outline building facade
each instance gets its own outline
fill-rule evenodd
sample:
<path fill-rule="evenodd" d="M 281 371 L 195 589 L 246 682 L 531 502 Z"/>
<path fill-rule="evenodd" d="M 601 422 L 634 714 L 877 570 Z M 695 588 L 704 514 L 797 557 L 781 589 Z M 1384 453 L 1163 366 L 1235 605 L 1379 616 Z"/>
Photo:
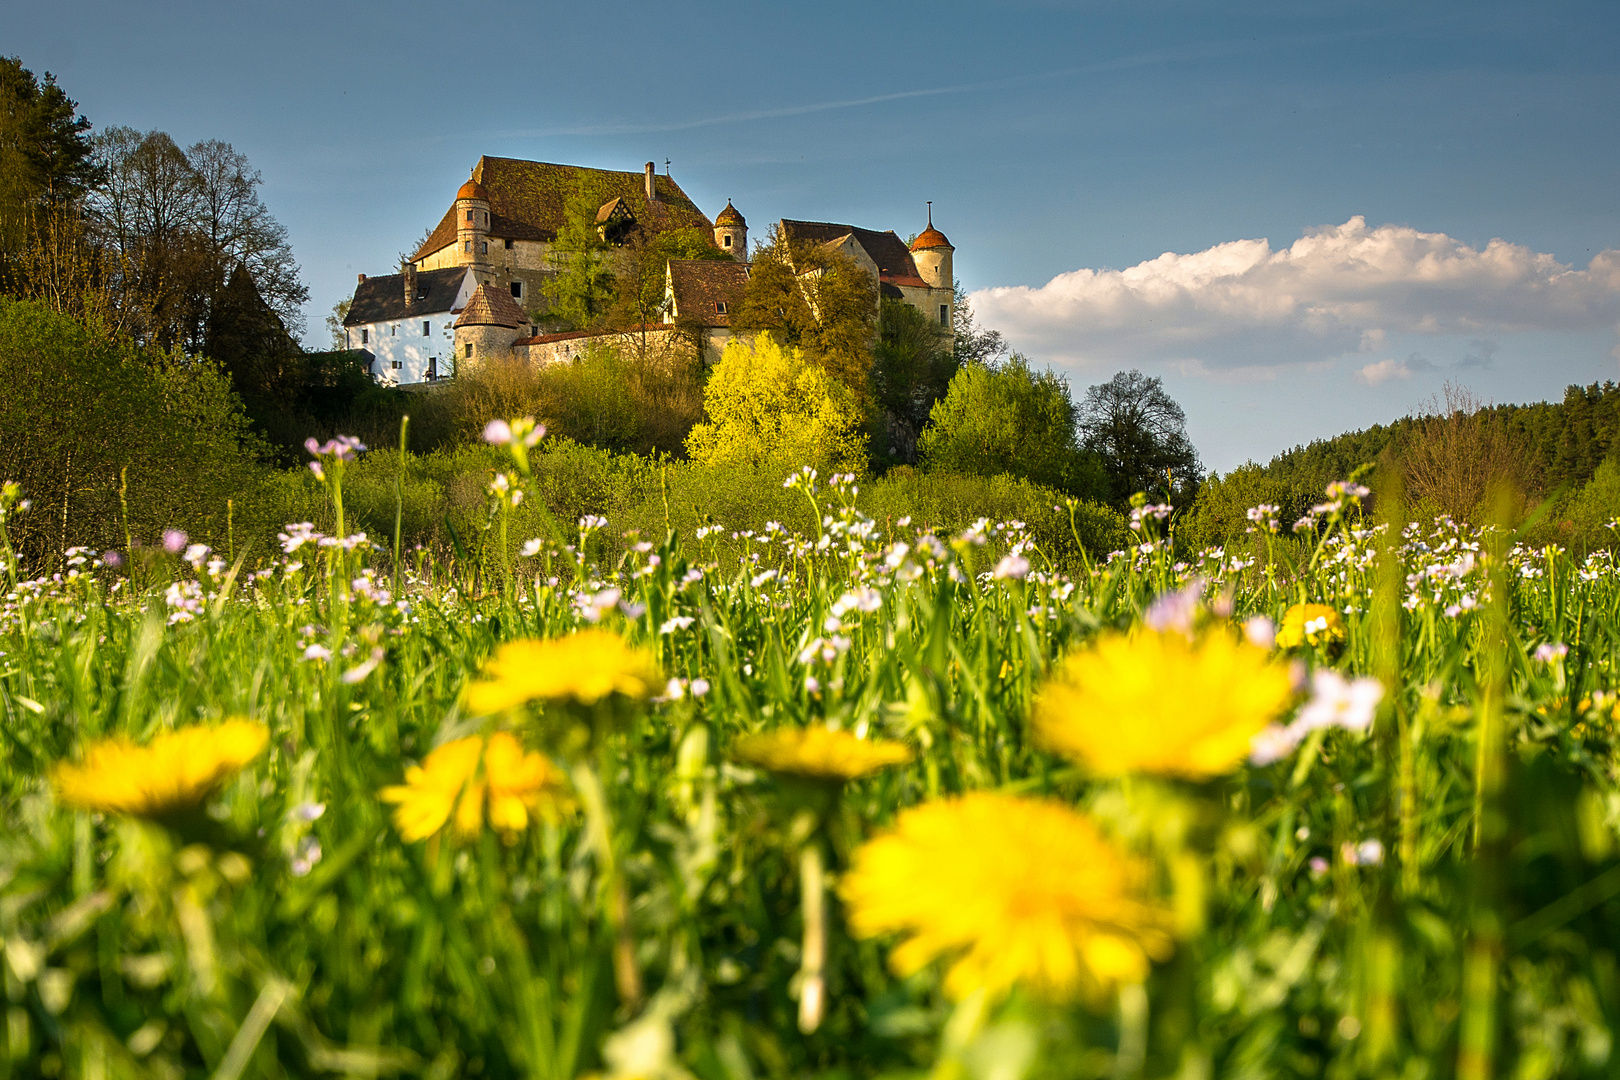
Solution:
<path fill-rule="evenodd" d="M 436 382 L 490 359 L 516 359 L 538 364 L 571 361 L 597 340 L 622 346 L 627 333 L 644 352 L 653 333 L 664 352 L 683 342 L 694 343 L 704 364 L 714 363 L 738 333 L 731 322 L 746 293 L 749 269 L 747 221 L 729 200 L 712 223 L 669 176 L 659 176 L 650 162 L 638 174 L 505 158 L 482 157 L 446 212 L 398 274 L 360 279 L 344 325 L 348 347 L 371 352 L 373 377 L 400 385 Z M 634 258 L 640 244 L 672 230 L 687 230 L 713 245 L 714 258 L 667 261 L 660 323 L 607 333 L 545 333 L 544 283 L 556 272 L 553 248 L 569 219 L 586 204 L 594 208 L 592 223 L 619 261 Z M 834 223 L 781 219 L 779 233 L 791 243 L 818 244 L 845 254 L 877 280 L 879 297 L 905 301 L 949 331 L 954 321 L 953 246 L 931 223 L 931 206 L 926 229 L 908 245 L 896 233 Z"/>

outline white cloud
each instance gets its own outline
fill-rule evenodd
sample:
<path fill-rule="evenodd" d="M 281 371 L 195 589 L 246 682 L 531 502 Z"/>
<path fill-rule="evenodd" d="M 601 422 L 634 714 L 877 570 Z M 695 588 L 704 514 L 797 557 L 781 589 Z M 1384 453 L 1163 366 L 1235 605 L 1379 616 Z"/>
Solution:
<path fill-rule="evenodd" d="M 1404 360 L 1388 358 L 1363 365 L 1356 373 L 1357 379 L 1371 387 L 1376 387 L 1392 379 L 1410 379 L 1415 372 L 1434 370 L 1434 365 L 1416 352 Z"/>
<path fill-rule="evenodd" d="M 1266 239 L 1229 241 L 1195 254 L 1168 253 L 1121 271 L 1079 269 L 1057 276 L 1043 286 L 996 287 L 975 292 L 970 297 L 979 323 L 1002 330 L 1015 345 L 1046 358 L 1088 366 L 1172 360 L 1206 373 L 1283 366 L 1381 350 L 1389 334 L 1471 335 L 1470 366 L 1489 366 L 1498 345 L 1487 337 L 1537 331 L 1591 330 L 1620 321 L 1620 250 L 1604 250 L 1582 271 L 1560 263 L 1552 256 L 1498 239 L 1477 250 L 1443 233 L 1425 233 L 1396 224 L 1369 228 L 1359 215 L 1344 224 L 1311 229 L 1290 247 L 1274 251 Z M 1371 386 L 1422 369 L 1409 360 L 1381 360 L 1363 367 L 1359 377 Z"/>

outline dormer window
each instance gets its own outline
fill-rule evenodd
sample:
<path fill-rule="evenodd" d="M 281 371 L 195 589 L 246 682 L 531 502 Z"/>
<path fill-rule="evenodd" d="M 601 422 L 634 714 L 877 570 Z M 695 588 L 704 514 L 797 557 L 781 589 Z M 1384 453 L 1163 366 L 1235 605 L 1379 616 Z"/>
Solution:
<path fill-rule="evenodd" d="M 429 293 L 429 286 L 425 284 L 418 285 L 415 298 L 420 301 L 426 299 Z"/>
<path fill-rule="evenodd" d="M 715 307 L 716 313 L 722 315 L 728 314 L 728 304 L 724 301 L 715 301 Z"/>

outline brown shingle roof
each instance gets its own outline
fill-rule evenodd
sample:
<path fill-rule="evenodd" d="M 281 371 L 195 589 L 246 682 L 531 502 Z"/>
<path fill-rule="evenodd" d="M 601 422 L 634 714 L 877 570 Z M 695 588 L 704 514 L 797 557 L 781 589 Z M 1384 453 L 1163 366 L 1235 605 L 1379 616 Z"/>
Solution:
<path fill-rule="evenodd" d="M 692 226 L 712 233 L 713 225 L 672 178 L 662 175 L 655 176 L 656 203 L 649 204 L 645 196 L 644 174 L 486 156 L 481 157 L 471 177 L 485 189 L 490 205 L 490 236 L 497 239 L 554 240 L 564 221 L 567 197 L 576 190 L 588 190 L 599 205 L 621 197 L 632 215 L 641 225 L 655 233 Z M 413 258 L 418 260 L 456 241 L 455 210 L 453 204 Z"/>
<path fill-rule="evenodd" d="M 530 320 L 510 294 L 504 290 L 480 284 L 454 325 L 458 328 L 463 326 L 490 325 L 512 328 L 528 325 Z"/>
<path fill-rule="evenodd" d="M 906 244 L 892 230 L 880 232 L 842 224 L 819 222 L 808 222 L 783 219 L 781 225 L 784 234 L 792 241 L 824 243 L 852 235 L 877 265 L 883 278 L 917 277 L 917 269 Z"/>
<path fill-rule="evenodd" d="M 694 321 L 703 326 L 730 326 L 731 315 L 743 299 L 747 283 L 747 266 L 731 260 L 670 260 L 668 267 L 674 295 L 674 313 L 677 318 Z"/>
<path fill-rule="evenodd" d="M 344 320 L 344 326 L 355 326 L 451 311 L 467 271 L 463 266 L 416 272 L 417 294 L 409 308 L 405 303 L 402 276 L 398 274 L 369 277 L 358 284 L 348 313 Z"/>

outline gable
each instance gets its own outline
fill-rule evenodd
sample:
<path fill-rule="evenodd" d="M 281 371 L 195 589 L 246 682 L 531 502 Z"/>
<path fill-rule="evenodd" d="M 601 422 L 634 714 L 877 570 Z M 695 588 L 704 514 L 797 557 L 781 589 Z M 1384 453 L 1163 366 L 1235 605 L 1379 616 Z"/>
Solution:
<path fill-rule="evenodd" d="M 784 219 L 780 222 L 782 231 L 791 241 L 827 244 L 849 236 L 862 248 L 878 269 L 880 277 L 918 277 L 917 268 L 905 243 L 892 230 L 880 232 L 837 223 L 799 221 Z"/>

